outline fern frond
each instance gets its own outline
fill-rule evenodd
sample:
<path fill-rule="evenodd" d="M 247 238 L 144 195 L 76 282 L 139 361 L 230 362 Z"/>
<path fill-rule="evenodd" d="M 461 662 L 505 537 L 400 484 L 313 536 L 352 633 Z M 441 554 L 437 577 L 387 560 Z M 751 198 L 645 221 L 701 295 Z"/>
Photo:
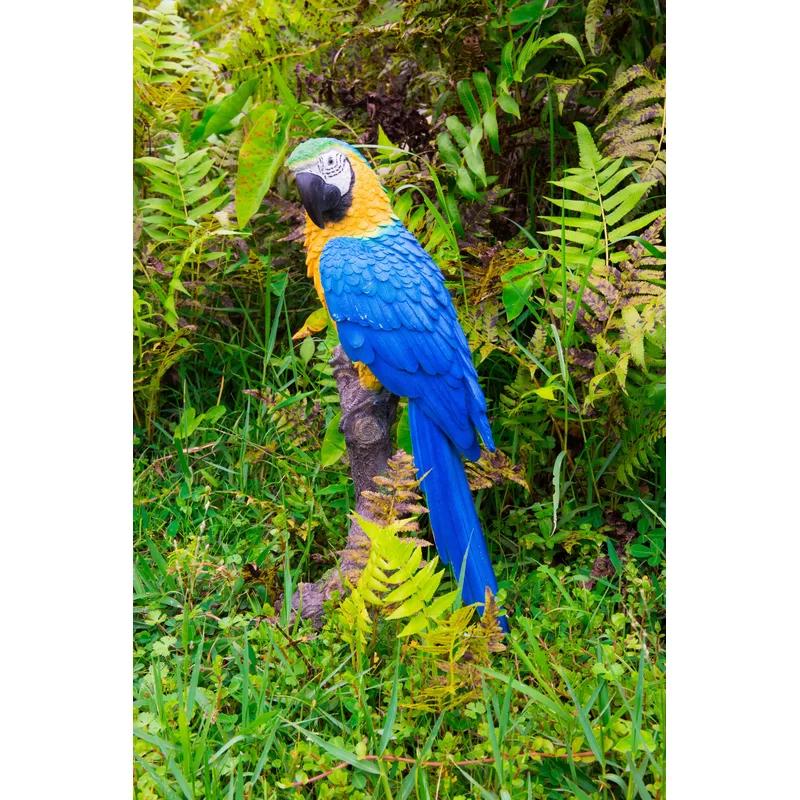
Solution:
<path fill-rule="evenodd" d="M 606 117 L 599 127 L 601 151 L 608 157 L 625 157 L 634 166 L 642 180 L 663 183 L 666 177 L 665 96 L 665 80 L 658 78 L 646 65 L 635 65 L 619 73 L 610 86 L 601 104 L 601 108 L 607 108 Z"/>
<path fill-rule="evenodd" d="M 198 47 L 192 40 L 188 26 L 177 12 L 177 3 L 173 0 L 163 0 L 154 10 L 136 6 L 133 13 L 144 17 L 143 21 L 134 23 L 134 80 L 147 84 L 165 84 L 172 83 L 196 69 L 196 59 Z"/>
<path fill-rule="evenodd" d="M 485 645 L 487 653 L 495 653 L 504 651 L 506 648 L 503 642 L 504 637 L 504 633 L 498 621 L 502 615 L 499 607 L 493 594 L 487 586 L 485 593 L 485 600 L 484 611 L 480 621 L 482 631 L 486 637 L 475 640 Z"/>
<path fill-rule="evenodd" d="M 603 51 L 607 43 L 607 38 L 603 32 L 601 23 L 608 4 L 608 0 L 589 0 L 586 9 L 584 24 L 585 35 L 590 52 L 595 55 L 600 55 Z"/>
<path fill-rule="evenodd" d="M 623 437 L 620 451 L 617 457 L 615 475 L 620 482 L 628 486 L 633 483 L 638 472 L 651 467 L 656 453 L 656 447 L 660 439 L 664 438 L 666 434 L 666 417 L 664 411 L 644 417 L 643 423 L 638 423 L 635 417 L 630 417 L 630 426 Z"/>
<path fill-rule="evenodd" d="M 417 477 L 412 457 L 403 450 L 398 450 L 387 462 L 387 474 L 375 477 L 372 481 L 377 485 L 377 490 L 363 490 L 362 497 L 366 502 L 364 509 L 364 515 L 387 524 L 392 523 L 402 518 L 407 518 L 428 512 L 422 502 L 422 496 L 419 490 L 420 481 Z M 418 530 L 418 525 L 414 519 L 408 519 L 405 530 Z"/>
<path fill-rule="evenodd" d="M 589 336 L 598 358 L 591 362 L 591 351 L 571 352 L 572 363 L 590 364 L 594 372 L 583 375 L 589 384 L 585 405 L 607 395 L 614 385 L 624 392 L 629 359 L 642 370 L 646 367 L 645 340 L 654 337 L 659 326 L 663 327 L 664 295 L 663 258 L 651 256 L 651 251 L 661 253 L 655 245 L 664 226 L 664 210 L 656 209 L 644 214 L 637 213 L 653 183 L 633 180 L 634 166 L 625 166 L 623 157 L 599 154 L 586 127 L 576 122 L 581 167 L 567 170 L 567 176 L 553 185 L 579 193 L 584 199 L 553 198 L 552 203 L 562 214 L 540 217 L 552 227 L 542 233 L 553 240 L 550 250 L 556 270 L 566 263 L 568 273 L 567 282 L 570 293 L 565 299 L 568 313 Z M 623 243 L 636 233 L 644 243 L 623 247 Z M 554 281 L 552 291 L 560 298 L 559 281 Z M 613 374 L 617 381 L 606 381 Z"/>
<path fill-rule="evenodd" d="M 436 557 L 423 566 L 421 545 L 418 540 L 399 535 L 409 529 L 409 519 L 400 519 L 384 525 L 355 513 L 354 518 L 369 539 L 369 554 L 357 581 L 340 607 L 339 614 L 343 638 L 361 653 L 366 645 L 370 614 L 380 612 L 387 620 L 409 619 L 398 635 L 404 637 L 427 630 L 451 607 L 457 596 L 457 589 L 433 600 L 444 574 L 444 569 L 437 569 L 440 560 Z"/>
<path fill-rule="evenodd" d="M 549 452 L 556 444 L 551 432 L 552 424 L 546 407 L 536 393 L 537 387 L 528 364 L 520 364 L 513 382 L 505 387 L 499 399 L 496 422 L 499 429 L 504 429 L 518 443 L 519 459 L 523 464 L 532 460 L 541 465 L 549 460 Z M 544 349 L 545 334 L 534 334 L 540 338 Z"/>
<path fill-rule="evenodd" d="M 451 709 L 466 705 L 480 695 L 482 675 L 480 668 L 489 665 L 493 655 L 505 650 L 504 635 L 498 621 L 502 613 L 491 593 L 487 588 L 483 616 L 476 619 L 474 606 L 463 607 L 455 611 L 422 636 L 421 641 L 412 645 L 414 650 L 429 657 L 427 674 L 423 675 L 423 684 L 414 694 L 414 700 L 405 707 L 428 711 Z"/>
<path fill-rule="evenodd" d="M 512 463 L 508 456 L 498 448 L 493 452 L 483 449 L 478 460 L 465 462 L 465 467 L 471 491 L 487 489 L 501 484 L 508 481 L 516 483 L 528 491 L 529 487 L 522 473 L 522 469 L 520 465 Z"/>
<path fill-rule="evenodd" d="M 196 108 L 200 105 L 199 100 L 188 93 L 193 81 L 193 76 L 185 73 L 173 81 L 149 84 L 145 81 L 136 81 L 135 86 L 138 98 L 156 111 L 163 114 L 179 112 Z"/>
<path fill-rule="evenodd" d="M 229 201 L 229 192 L 223 188 L 224 173 L 212 178 L 207 177 L 215 165 L 206 148 L 187 153 L 180 138 L 167 151 L 165 157 L 145 156 L 135 161 L 147 170 L 147 183 L 148 195 L 140 204 L 144 229 L 153 240 L 159 242 L 175 241 L 188 242 L 191 232 L 204 219 L 209 217 Z"/>
<path fill-rule="evenodd" d="M 363 653 L 372 624 L 372 620 L 366 606 L 364 594 L 353 590 L 342 602 L 339 608 L 339 613 L 342 623 L 340 629 L 342 638 L 356 652 Z"/>

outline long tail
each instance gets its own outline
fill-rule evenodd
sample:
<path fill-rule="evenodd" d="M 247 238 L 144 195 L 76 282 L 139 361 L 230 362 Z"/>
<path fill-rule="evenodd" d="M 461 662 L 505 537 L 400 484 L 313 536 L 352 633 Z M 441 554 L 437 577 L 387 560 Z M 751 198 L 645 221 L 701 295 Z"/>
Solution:
<path fill-rule="evenodd" d="M 421 484 L 425 494 L 437 550 L 443 562 L 452 565 L 455 575 L 459 578 L 466 553 L 462 598 L 465 604 L 484 603 L 486 586 L 496 595 L 497 583 L 460 455 L 441 429 L 409 399 L 409 422 L 414 458 L 418 473 L 426 476 Z M 507 620 L 503 616 L 500 621 L 504 630 L 508 630 Z"/>

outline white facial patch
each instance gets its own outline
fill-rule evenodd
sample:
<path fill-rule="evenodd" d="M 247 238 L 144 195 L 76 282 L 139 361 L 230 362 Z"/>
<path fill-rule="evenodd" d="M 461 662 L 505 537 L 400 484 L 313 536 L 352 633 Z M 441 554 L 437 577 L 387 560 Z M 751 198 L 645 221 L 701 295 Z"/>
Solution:
<path fill-rule="evenodd" d="M 343 196 L 350 190 L 353 177 L 352 168 L 346 155 L 338 150 L 332 149 L 322 154 L 317 160 L 313 170 L 308 170 L 320 175 L 326 183 L 335 186 Z"/>

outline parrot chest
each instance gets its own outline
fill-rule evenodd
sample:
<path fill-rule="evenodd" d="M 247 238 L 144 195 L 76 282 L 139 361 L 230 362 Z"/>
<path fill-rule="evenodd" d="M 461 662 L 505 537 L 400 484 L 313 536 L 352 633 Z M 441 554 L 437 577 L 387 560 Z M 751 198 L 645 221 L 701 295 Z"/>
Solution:
<path fill-rule="evenodd" d="M 333 237 L 324 229 L 319 229 L 307 218 L 305 236 L 307 275 L 311 278 L 318 296 L 323 307 L 327 309 L 327 305 L 320 272 L 320 260 L 324 246 Z M 380 382 L 366 365 L 360 362 L 354 362 L 360 382 L 363 387 L 372 391 L 379 391 L 382 387 Z M 334 327 L 337 324 L 333 320 Z"/>

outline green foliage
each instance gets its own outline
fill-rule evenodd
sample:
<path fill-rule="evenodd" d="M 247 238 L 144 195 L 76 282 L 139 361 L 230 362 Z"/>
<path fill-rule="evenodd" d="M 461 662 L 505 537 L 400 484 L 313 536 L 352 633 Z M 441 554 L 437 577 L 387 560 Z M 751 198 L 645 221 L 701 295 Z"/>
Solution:
<path fill-rule="evenodd" d="M 272 184 L 288 150 L 287 130 L 290 119 L 284 119 L 276 133 L 275 128 L 278 123 L 278 113 L 273 107 L 263 109 L 242 143 L 239 159 L 239 172 L 236 184 L 236 206 L 239 225 L 245 226 L 258 208 L 266 193 Z"/>
<path fill-rule="evenodd" d="M 340 607 L 342 637 L 359 653 L 363 653 L 373 622 L 370 611 L 379 612 L 389 620 L 410 618 L 397 635 L 405 637 L 428 629 L 455 601 L 459 591 L 455 590 L 433 599 L 444 574 L 443 569 L 437 571 L 438 556 L 421 567 L 422 549 L 417 541 L 398 535 L 409 528 L 405 519 L 382 526 L 356 514 L 356 520 L 370 541 L 369 555 L 360 577 Z"/>
<path fill-rule="evenodd" d="M 612 157 L 624 157 L 630 161 L 643 181 L 665 182 L 666 176 L 666 120 L 664 102 L 666 94 L 665 81 L 661 79 L 646 65 L 635 65 L 621 71 L 610 85 L 600 107 L 607 109 L 606 117 L 599 127 L 601 146 L 605 155 Z"/>
<path fill-rule="evenodd" d="M 162 0 L 154 10 L 135 6 L 133 12 L 143 20 L 134 24 L 134 79 L 151 84 L 173 84 L 196 69 L 196 51 L 186 21 L 177 12 L 177 3 L 173 0 Z"/>
<path fill-rule="evenodd" d="M 475 607 L 461 607 L 428 628 L 417 641 L 412 643 L 413 652 L 419 656 L 419 686 L 408 706 L 412 709 L 426 711 L 462 708 L 467 707 L 482 694 L 482 667 L 488 667 L 492 662 L 492 654 L 505 652 L 504 635 L 498 621 L 500 612 L 496 602 L 487 588 L 483 615 L 475 620 Z"/>
<path fill-rule="evenodd" d="M 134 9 L 134 715 L 135 795 L 142 798 L 420 797 L 655 798 L 664 796 L 665 310 L 666 256 L 663 202 L 666 162 L 663 4 L 510 2 L 498 7 L 463 0 L 299 4 L 278 0 L 153 2 Z M 455 602 L 453 582 L 437 562 L 410 458 L 399 453 L 364 501 L 367 533 L 356 561 L 368 569 L 342 576 L 343 591 L 328 602 L 321 631 L 291 617 L 289 601 L 300 584 L 337 572 L 355 504 L 329 360 L 337 335 L 312 288 L 298 241 L 302 214 L 282 160 L 297 141 L 326 134 L 359 143 L 380 174 L 398 215 L 442 268 L 476 362 L 499 452 L 468 468 L 512 631 L 500 637 L 493 597 L 483 617 Z M 408 440 L 407 416 L 400 412 L 396 436 Z"/>
<path fill-rule="evenodd" d="M 550 249 L 555 271 L 566 275 L 569 286 L 587 307 L 580 319 L 606 354 L 613 351 L 612 336 L 620 358 L 629 358 L 641 368 L 645 368 L 645 335 L 653 337 L 657 326 L 663 322 L 664 292 L 658 284 L 664 278 L 663 271 L 635 269 L 630 263 L 632 256 L 621 244 L 656 222 L 658 231 L 663 225 L 664 210 L 658 208 L 643 214 L 636 213 L 652 183 L 630 181 L 635 166 L 623 167 L 623 158 L 601 157 L 587 128 L 576 122 L 581 167 L 565 170 L 568 176 L 552 184 L 582 199 L 549 198 L 561 212 L 560 216 L 546 215 L 540 219 L 555 226 L 541 232 L 553 241 Z M 627 365 L 618 370 L 618 381 L 624 388 Z M 567 305 L 568 301 L 562 287 L 554 290 Z M 571 300 L 573 316 L 578 317 L 577 303 Z"/>
<path fill-rule="evenodd" d="M 494 155 L 501 155 L 501 148 L 496 110 L 498 106 L 507 114 L 517 119 L 521 118 L 520 106 L 513 93 L 513 86 L 525 81 L 529 66 L 542 54 L 550 55 L 550 51 L 564 46 L 573 49 L 584 65 L 585 60 L 579 41 L 570 33 L 560 33 L 540 38 L 535 30 L 522 45 L 513 38 L 502 47 L 495 91 L 485 72 L 474 72 L 470 78 L 457 82 L 457 94 L 470 125 L 469 130 L 454 114 L 445 119 L 446 131 L 441 132 L 437 138 L 439 153 L 443 161 L 454 174 L 456 187 L 461 196 L 469 200 L 478 200 L 484 198 L 486 190 L 497 181 L 497 176 L 487 176 L 485 163 L 480 146 L 482 141 L 486 141 Z M 548 80 L 553 85 L 552 75 L 540 74 L 537 78 Z M 509 190 L 503 190 L 493 195 L 493 201 L 501 197 Z M 473 87 L 480 100 L 480 106 L 476 100 Z"/>
<path fill-rule="evenodd" d="M 207 176 L 215 165 L 206 148 L 187 153 L 179 137 L 163 158 L 151 156 L 138 158 L 135 163 L 142 165 L 148 171 L 146 180 L 148 195 L 139 203 L 145 232 L 154 242 L 188 242 L 192 234 L 199 226 L 202 219 L 210 216 L 227 202 L 228 193 L 220 187 L 225 175 L 220 175 L 209 180 Z"/>

